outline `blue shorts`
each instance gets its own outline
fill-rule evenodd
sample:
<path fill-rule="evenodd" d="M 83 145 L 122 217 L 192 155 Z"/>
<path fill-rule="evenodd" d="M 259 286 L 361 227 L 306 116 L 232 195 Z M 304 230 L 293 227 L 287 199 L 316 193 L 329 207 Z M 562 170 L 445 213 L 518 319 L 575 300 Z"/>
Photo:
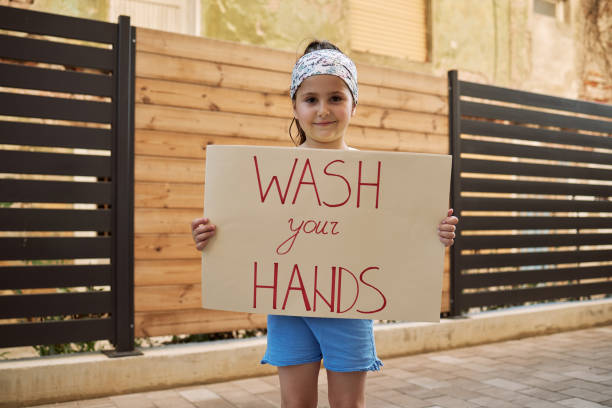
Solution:
<path fill-rule="evenodd" d="M 376 354 L 373 331 L 373 320 L 305 317 L 269 315 L 267 319 L 267 349 L 261 363 L 266 363 L 276 366 L 289 366 L 309 363 L 323 360 L 326 368 L 332 371 L 343 372 L 379 370 L 382 365 Z"/>

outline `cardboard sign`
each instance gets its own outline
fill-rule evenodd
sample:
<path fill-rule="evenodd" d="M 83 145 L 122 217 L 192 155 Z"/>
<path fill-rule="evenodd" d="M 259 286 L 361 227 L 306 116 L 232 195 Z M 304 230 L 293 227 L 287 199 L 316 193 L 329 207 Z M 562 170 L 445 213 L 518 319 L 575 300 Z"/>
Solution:
<path fill-rule="evenodd" d="M 444 254 L 444 245 L 438 240 L 437 225 L 447 214 L 450 182 L 451 156 L 426 154 L 241 146 L 208 146 L 206 159 L 205 214 L 218 229 L 203 253 L 202 286 L 203 308 L 258 313 L 306 316 L 402 320 L 409 321 L 439 321 Z"/>

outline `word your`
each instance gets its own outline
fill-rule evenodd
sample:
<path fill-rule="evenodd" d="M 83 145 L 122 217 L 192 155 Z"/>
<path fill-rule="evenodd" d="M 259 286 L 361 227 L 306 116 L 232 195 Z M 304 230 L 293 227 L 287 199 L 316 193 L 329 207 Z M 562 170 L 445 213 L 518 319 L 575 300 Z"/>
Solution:
<path fill-rule="evenodd" d="M 357 190 L 356 207 L 359 208 L 361 204 L 361 188 L 367 186 L 376 188 L 375 208 L 378 209 L 380 192 L 381 174 L 381 162 L 378 160 L 376 182 L 364 182 L 362 176 L 363 161 L 358 161 L 358 170 L 357 185 L 352 188 L 350 183 L 345 176 L 339 173 L 333 172 L 333 168 L 345 164 L 344 160 L 334 160 L 327 163 L 323 168 L 322 172 L 324 176 L 337 178 L 339 183 L 347 189 L 346 198 L 342 201 L 334 203 L 330 203 L 321 199 L 311 164 L 310 159 L 307 158 L 302 167 L 301 175 L 294 190 L 293 198 L 290 203 L 295 205 L 301 190 L 302 186 L 311 186 L 317 202 L 318 206 L 339 207 L 346 205 L 350 200 L 354 187 Z M 263 189 L 257 156 L 253 156 L 254 163 L 260 195 L 261 202 L 264 203 L 274 183 L 281 203 L 285 204 L 295 174 L 299 159 L 295 158 L 285 186 L 282 191 L 278 175 L 272 176 L 265 191 Z"/>
<path fill-rule="evenodd" d="M 381 299 L 381 306 L 374 310 L 366 310 L 355 309 L 359 313 L 366 314 L 375 313 L 385 309 L 387 301 L 382 291 L 370 283 L 366 281 L 366 274 L 371 271 L 380 271 L 379 267 L 373 266 L 363 269 L 358 276 L 342 266 L 331 266 L 331 288 L 326 298 L 319 290 L 318 283 L 318 266 L 314 266 L 313 274 L 313 287 L 309 290 L 305 287 L 301 272 L 298 264 L 293 264 L 291 276 L 286 288 L 278 288 L 279 263 L 275 262 L 273 272 L 273 283 L 268 285 L 261 284 L 258 278 L 258 264 L 255 260 L 253 274 L 253 308 L 257 308 L 257 298 L 258 290 L 272 290 L 272 309 L 277 309 L 279 289 L 284 295 L 281 310 L 285 310 L 289 296 L 293 294 L 301 297 L 305 311 L 317 312 L 317 299 L 321 300 L 331 312 L 341 314 L 353 309 L 360 299 L 360 287 L 366 287 L 376 292 Z M 343 276 L 350 278 L 348 282 L 354 289 L 352 303 L 342 310 L 342 292 Z"/>
<path fill-rule="evenodd" d="M 316 221 L 311 219 L 306 221 L 302 220 L 296 228 L 294 228 L 294 219 L 290 218 L 288 221 L 290 230 L 295 233 L 291 235 L 277 247 L 276 251 L 278 255 L 283 255 L 289 252 L 292 248 L 299 233 L 303 232 L 306 234 L 327 235 L 328 233 L 332 235 L 337 235 L 341 232 L 335 230 L 339 222 L 333 221 Z"/>

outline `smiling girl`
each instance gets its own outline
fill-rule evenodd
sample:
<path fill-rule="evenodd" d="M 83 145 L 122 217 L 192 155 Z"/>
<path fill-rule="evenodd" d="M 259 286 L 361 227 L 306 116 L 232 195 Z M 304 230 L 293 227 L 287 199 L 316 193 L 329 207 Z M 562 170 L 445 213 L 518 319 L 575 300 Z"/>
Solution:
<path fill-rule="evenodd" d="M 319 371 L 323 359 L 327 374 L 329 404 L 332 408 L 365 406 L 365 384 L 367 371 L 379 370 L 382 365 L 376 354 L 372 320 L 325 318 L 268 315 L 267 350 L 261 362 L 278 367 L 283 408 L 305 407 L 312 408 L 317 406 L 318 392 L 317 387 Z M 293 70 L 290 94 L 292 101 L 294 118 L 290 127 L 290 137 L 294 121 L 298 130 L 296 145 L 300 148 L 312 148 L 350 150 L 344 139 L 350 120 L 355 113 L 358 100 L 357 71 L 354 63 L 333 44 L 323 41 L 314 41 L 307 46 L 304 54 L 296 63 Z M 203 250 L 217 229 L 206 217 L 192 220 L 191 227 L 194 241 L 198 250 Z M 458 220 L 450 209 L 438 226 L 439 239 L 446 246 L 453 245 L 455 236 L 455 226 Z"/>

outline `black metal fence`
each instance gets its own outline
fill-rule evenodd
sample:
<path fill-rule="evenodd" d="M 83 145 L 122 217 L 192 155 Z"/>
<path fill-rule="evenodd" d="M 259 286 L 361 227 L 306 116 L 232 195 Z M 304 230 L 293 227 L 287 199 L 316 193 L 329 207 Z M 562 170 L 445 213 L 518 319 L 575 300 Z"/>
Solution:
<path fill-rule="evenodd" d="M 133 144 L 134 31 L 127 17 L 121 17 L 118 24 L 73 18 L 0 6 L 0 103 L 0 283 L 0 347 L 47 344 L 108 339 L 113 343 L 117 354 L 133 350 Z"/>
<path fill-rule="evenodd" d="M 612 106 L 566 99 L 461 81 L 457 80 L 457 71 L 450 71 L 449 122 L 453 165 L 452 204 L 461 217 L 456 243 L 451 254 L 452 314 L 458 315 L 473 307 L 488 308 L 564 299 L 576 299 L 612 293 Z"/>

